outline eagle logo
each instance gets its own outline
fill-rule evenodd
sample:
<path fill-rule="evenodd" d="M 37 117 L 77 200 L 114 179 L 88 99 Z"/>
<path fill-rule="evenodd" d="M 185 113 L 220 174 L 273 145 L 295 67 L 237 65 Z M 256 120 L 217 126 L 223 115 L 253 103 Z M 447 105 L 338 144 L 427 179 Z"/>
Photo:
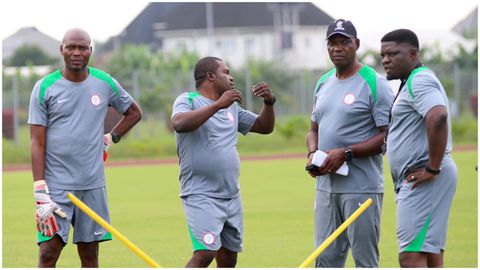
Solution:
<path fill-rule="evenodd" d="M 343 26 L 343 21 L 339 21 L 336 23 L 336 27 L 335 30 L 345 30 Z"/>

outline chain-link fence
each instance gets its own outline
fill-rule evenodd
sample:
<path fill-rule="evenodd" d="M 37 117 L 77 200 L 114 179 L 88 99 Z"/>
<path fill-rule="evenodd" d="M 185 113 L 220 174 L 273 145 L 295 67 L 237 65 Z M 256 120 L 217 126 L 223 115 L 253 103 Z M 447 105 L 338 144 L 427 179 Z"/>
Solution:
<path fill-rule="evenodd" d="M 317 79 L 328 70 L 316 71 L 281 71 L 285 74 L 262 74 L 262 70 L 243 69 L 232 72 L 237 88 L 243 92 L 244 100 L 242 106 L 246 109 L 259 113 L 263 104 L 260 99 L 252 96 L 249 90 L 252 84 L 264 81 L 270 84 L 272 90 L 277 97 L 276 113 L 279 117 L 291 115 L 307 115 L 311 112 L 313 97 L 313 90 Z M 180 93 L 187 91 L 193 91 L 195 87 L 192 70 L 185 72 L 177 72 L 170 78 L 157 74 L 147 74 L 142 71 L 135 71 L 130 74 L 120 78 L 112 74 L 135 99 L 143 109 L 145 119 L 153 118 L 168 122 L 169 120 L 173 102 Z M 28 72 L 17 70 L 5 69 L 3 73 L 3 82 L 2 117 L 3 121 L 2 132 L 4 138 L 16 140 L 19 128 L 27 124 L 28 114 L 28 107 L 31 91 L 36 81 L 46 74 L 36 73 L 34 68 L 30 68 Z M 465 113 L 470 113 L 476 115 L 477 105 L 478 73 L 476 68 L 463 68 L 456 65 L 429 66 L 436 73 L 442 82 L 450 99 L 452 116 L 456 118 Z M 397 91 L 398 85 L 394 80 L 391 84 L 393 91 Z M 118 115 L 111 113 L 108 117 L 118 119 Z M 145 131 L 136 129 L 137 134 Z M 166 85 L 165 80 L 172 81 Z M 380 73 L 384 71 L 376 68 Z M 111 124 L 107 123 L 111 129 Z M 165 127 L 169 127 L 168 123 Z"/>

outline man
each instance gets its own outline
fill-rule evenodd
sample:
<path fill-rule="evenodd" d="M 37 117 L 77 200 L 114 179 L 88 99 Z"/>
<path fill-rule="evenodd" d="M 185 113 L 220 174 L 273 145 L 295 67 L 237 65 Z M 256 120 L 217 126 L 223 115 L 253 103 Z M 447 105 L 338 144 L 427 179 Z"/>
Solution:
<path fill-rule="evenodd" d="M 394 182 L 397 207 L 397 233 L 399 248 L 399 262 L 401 267 L 442 267 L 450 208 L 456 188 L 457 178 L 457 168 L 450 154 L 452 147 L 448 106 L 448 100 L 444 88 L 432 71 L 422 65 L 420 60 L 418 39 L 414 32 L 406 29 L 399 29 L 388 33 L 381 40 L 381 48 L 382 64 L 386 72 L 388 80 L 400 79 L 402 82 L 392 109 L 387 144 L 387 150 L 392 176 Z"/>
<path fill-rule="evenodd" d="M 369 67 L 356 61 L 356 52 L 360 45 L 356 30 L 351 21 L 340 19 L 331 23 L 327 30 L 327 48 L 331 61 L 336 67 L 321 78 L 315 88 L 314 105 L 311 117 L 311 127 L 307 135 L 308 161 L 307 165 L 311 164 L 315 151 L 320 150 L 328 154 L 322 164 L 309 170 L 309 174 L 316 179 L 315 220 L 315 246 L 317 247 L 353 213 L 364 202 L 369 198 L 373 198 L 373 204 L 351 225 L 347 228 L 346 233 L 339 236 L 316 260 L 316 267 L 344 267 L 349 248 L 351 247 L 354 260 L 357 267 L 378 267 L 379 257 L 378 245 L 380 232 L 380 220 L 384 188 L 383 175 L 382 147 L 387 128 L 389 110 L 393 100 L 393 94 L 384 78 Z M 349 170 L 346 176 L 334 173 L 346 161 Z"/>
<path fill-rule="evenodd" d="M 196 64 L 194 72 L 197 91 L 184 93 L 177 98 L 173 106 L 172 120 L 176 135 L 178 153 L 180 161 L 180 173 L 181 197 L 186 215 L 188 228 L 193 246 L 193 255 L 185 267 L 208 267 L 215 257 L 218 267 L 236 267 L 237 253 L 242 250 L 243 232 L 243 217 L 241 199 L 239 189 L 239 157 L 236 149 L 238 132 L 245 134 L 249 132 L 268 134 L 274 130 L 274 108 L 275 98 L 266 83 L 262 82 L 252 87 L 253 95 L 263 98 L 264 105 L 260 116 L 239 107 L 242 100 L 241 92 L 236 90 L 233 78 L 228 67 L 221 59 L 214 57 L 205 57 Z"/>
<path fill-rule="evenodd" d="M 141 119 L 142 111 L 128 93 L 107 73 L 87 66 L 92 50 L 90 36 L 82 29 L 72 29 L 67 31 L 60 46 L 60 52 L 64 60 L 64 67 L 48 75 L 36 83 L 31 96 L 28 121 L 31 129 L 31 147 L 32 169 L 34 181 L 34 194 L 37 206 L 36 217 L 38 233 L 38 242 L 40 249 L 38 267 L 55 267 L 61 252 L 68 240 L 70 225 L 74 227 L 73 241 L 77 246 L 82 267 L 98 267 L 99 242 L 111 239 L 111 235 L 78 208 L 74 206 L 66 196 L 68 192 L 72 192 L 109 223 L 109 218 L 103 161 L 103 149 L 114 143 L 118 143 L 121 137 Z M 104 118 L 110 105 L 124 116 L 109 134 L 104 135 Z"/>

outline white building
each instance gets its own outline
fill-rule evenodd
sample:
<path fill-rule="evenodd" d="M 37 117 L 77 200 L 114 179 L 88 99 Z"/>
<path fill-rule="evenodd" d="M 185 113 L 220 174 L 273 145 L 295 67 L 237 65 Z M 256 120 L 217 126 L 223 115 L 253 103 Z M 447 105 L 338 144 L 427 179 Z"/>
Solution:
<path fill-rule="evenodd" d="M 196 52 L 201 56 L 216 56 L 225 60 L 234 67 L 240 67 L 251 57 L 268 61 L 277 60 L 281 63 L 295 69 L 303 68 L 310 69 L 317 69 L 326 67 L 329 62 L 326 47 L 325 35 L 327 26 L 334 19 L 310 3 L 279 3 L 239 2 L 179 3 L 173 3 L 155 2 L 148 5 L 127 27 L 120 35 L 111 39 L 109 43 L 111 50 L 122 43 L 147 44 L 153 49 L 168 52 L 175 51 L 184 48 Z"/>
<path fill-rule="evenodd" d="M 60 59 L 60 55 L 59 50 L 60 42 L 49 36 L 41 32 L 35 27 L 25 27 L 20 29 L 15 33 L 8 37 L 2 41 L 2 55 L 4 59 L 10 57 L 14 54 L 17 49 L 25 45 L 33 46 L 37 46 L 41 49 L 50 57 L 56 57 Z"/>

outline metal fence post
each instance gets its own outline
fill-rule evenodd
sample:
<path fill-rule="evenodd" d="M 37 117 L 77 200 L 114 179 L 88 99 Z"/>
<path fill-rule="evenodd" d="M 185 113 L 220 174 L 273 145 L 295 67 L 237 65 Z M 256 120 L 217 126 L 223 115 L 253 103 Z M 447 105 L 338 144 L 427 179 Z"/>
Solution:
<path fill-rule="evenodd" d="M 18 86 L 18 80 L 19 72 L 17 69 L 17 73 L 13 76 L 12 82 L 13 100 L 13 123 L 14 141 L 15 145 L 18 145 L 18 140 L 19 122 L 19 118 L 18 114 L 19 107 Z"/>
<path fill-rule="evenodd" d="M 250 72 L 248 68 L 246 68 L 245 71 L 245 86 L 246 104 L 246 109 L 250 111 L 253 111 L 253 100 L 251 91 L 252 81 Z"/>

